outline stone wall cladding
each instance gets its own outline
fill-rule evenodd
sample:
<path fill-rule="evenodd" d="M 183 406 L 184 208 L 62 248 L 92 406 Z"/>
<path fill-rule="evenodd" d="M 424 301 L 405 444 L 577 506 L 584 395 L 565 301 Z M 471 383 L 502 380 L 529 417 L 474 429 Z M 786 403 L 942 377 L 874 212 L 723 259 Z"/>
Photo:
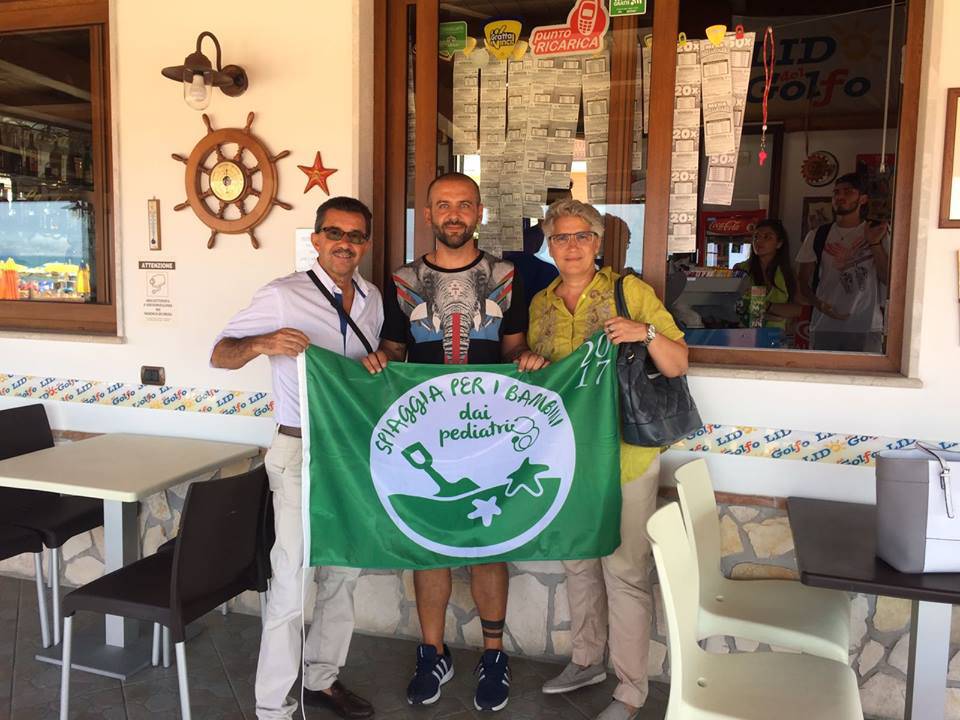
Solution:
<path fill-rule="evenodd" d="M 900 720 L 904 713 L 910 601 L 857 594 L 852 601 L 850 661 L 859 681 L 865 715 L 884 720 Z M 504 641 L 508 652 L 564 662 L 571 652 L 569 611 L 563 568 L 558 561 L 510 564 L 510 595 Z M 797 578 L 792 538 L 785 512 L 777 508 L 740 505 L 720 505 L 722 570 L 733 578 Z M 419 632 L 411 571 L 367 571 L 361 577 L 357 586 L 357 630 L 368 633 L 417 639 Z M 139 518 L 143 554 L 149 554 L 176 533 L 188 483 L 184 483 L 143 501 Z M 470 592 L 468 570 L 453 570 L 453 589 L 447 616 L 446 640 L 453 646 L 479 646 L 483 643 L 479 620 Z M 66 586 L 77 586 L 101 576 L 103 568 L 103 528 L 73 538 L 63 548 L 62 580 Z M 654 576 L 655 616 L 652 632 L 649 667 L 651 680 L 669 681 L 669 667 L 665 621 L 658 587 Z M 954 606 L 947 697 L 947 719 L 960 720 L 960 606 Z M 708 639 L 707 648 L 715 652 L 785 651 L 753 642 L 724 637 Z M 0 573 L 33 578 L 33 558 L 23 555 L 0 562 Z M 259 613 L 259 599 L 250 591 L 230 602 L 232 610 L 253 614 Z M 306 607 L 312 607 L 315 589 L 308 585 Z M 245 467 L 224 469 L 224 475 L 243 471 Z M 49 571 L 45 554 L 44 573 Z"/>

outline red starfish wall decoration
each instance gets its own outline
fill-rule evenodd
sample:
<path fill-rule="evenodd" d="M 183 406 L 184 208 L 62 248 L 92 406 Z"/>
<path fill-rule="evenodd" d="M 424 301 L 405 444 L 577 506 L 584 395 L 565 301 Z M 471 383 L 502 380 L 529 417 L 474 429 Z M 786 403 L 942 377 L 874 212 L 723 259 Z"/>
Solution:
<path fill-rule="evenodd" d="M 329 196 L 328 179 L 338 169 L 326 168 L 323 165 L 320 152 L 318 151 L 312 166 L 306 166 L 298 165 L 298 168 L 307 175 L 308 181 L 303 193 L 306 193 L 314 186 L 318 186 Z"/>

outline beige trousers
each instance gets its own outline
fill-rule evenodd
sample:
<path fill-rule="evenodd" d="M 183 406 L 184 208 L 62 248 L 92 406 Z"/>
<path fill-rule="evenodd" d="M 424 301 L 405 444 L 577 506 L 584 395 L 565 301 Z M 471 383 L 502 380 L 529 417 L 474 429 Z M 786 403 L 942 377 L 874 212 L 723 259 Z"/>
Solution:
<path fill-rule="evenodd" d="M 301 506 L 302 443 L 300 439 L 276 433 L 265 460 L 275 511 L 276 542 L 271 552 L 272 575 L 263 625 L 255 685 L 256 711 L 259 720 L 275 720 L 291 718 L 298 705 L 288 695 L 301 670 L 301 628 L 303 583 L 314 578 L 313 572 L 304 573 L 302 568 L 304 551 Z M 345 663 L 354 626 L 354 590 L 360 570 L 351 568 L 319 567 L 319 585 L 311 625 L 304 644 L 303 663 L 304 687 L 313 690 L 327 689 L 337 679 L 339 668 Z"/>
<path fill-rule="evenodd" d="M 658 456 L 642 475 L 623 485 L 623 500 L 621 516 L 621 545 L 610 555 L 602 558 L 564 562 L 571 619 L 571 629 L 574 663 L 584 666 L 604 663 L 604 651 L 609 644 L 610 656 L 619 683 L 612 697 L 629 705 L 639 707 L 644 704 L 648 692 L 647 667 L 653 606 L 649 575 L 651 548 L 646 532 L 646 523 L 656 508 L 660 461 Z"/>

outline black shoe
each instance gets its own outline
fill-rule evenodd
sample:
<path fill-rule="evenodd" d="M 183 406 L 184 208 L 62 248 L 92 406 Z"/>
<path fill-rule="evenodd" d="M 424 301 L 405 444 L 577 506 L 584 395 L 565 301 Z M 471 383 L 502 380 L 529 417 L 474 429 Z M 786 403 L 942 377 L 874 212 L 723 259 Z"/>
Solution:
<path fill-rule="evenodd" d="M 330 694 L 317 690 L 303 689 L 305 705 L 316 707 L 324 707 L 330 709 L 343 718 L 351 720 L 373 717 L 374 713 L 373 706 L 367 701 L 346 688 L 338 679 L 332 684 Z"/>
<path fill-rule="evenodd" d="M 478 676 L 478 683 L 474 701 L 475 707 L 478 711 L 499 711 L 507 705 L 509 698 L 510 674 L 507 654 L 501 650 L 488 649 L 483 654 L 475 671 Z"/>
<path fill-rule="evenodd" d="M 417 648 L 417 664 L 415 673 L 408 686 L 407 693 L 408 703 L 412 705 L 431 704 L 437 701 L 441 694 L 441 686 L 454 677 L 454 671 L 452 659 L 449 649 L 444 645 L 444 655 L 438 655 L 435 646 L 422 644 Z"/>

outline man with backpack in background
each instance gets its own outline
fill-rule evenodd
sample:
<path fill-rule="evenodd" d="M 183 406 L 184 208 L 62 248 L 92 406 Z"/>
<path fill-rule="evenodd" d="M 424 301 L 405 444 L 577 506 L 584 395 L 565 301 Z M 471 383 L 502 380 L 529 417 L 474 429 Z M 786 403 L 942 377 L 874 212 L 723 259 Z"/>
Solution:
<path fill-rule="evenodd" d="M 884 286 L 889 282 L 889 223 L 866 221 L 864 217 L 869 198 L 862 179 L 856 174 L 850 173 L 837 178 L 833 192 L 834 222 L 822 225 L 808 233 L 797 256 L 800 289 L 814 308 L 810 325 L 811 348 L 815 350 L 883 353 L 883 323 L 882 303 L 886 293 Z"/>

